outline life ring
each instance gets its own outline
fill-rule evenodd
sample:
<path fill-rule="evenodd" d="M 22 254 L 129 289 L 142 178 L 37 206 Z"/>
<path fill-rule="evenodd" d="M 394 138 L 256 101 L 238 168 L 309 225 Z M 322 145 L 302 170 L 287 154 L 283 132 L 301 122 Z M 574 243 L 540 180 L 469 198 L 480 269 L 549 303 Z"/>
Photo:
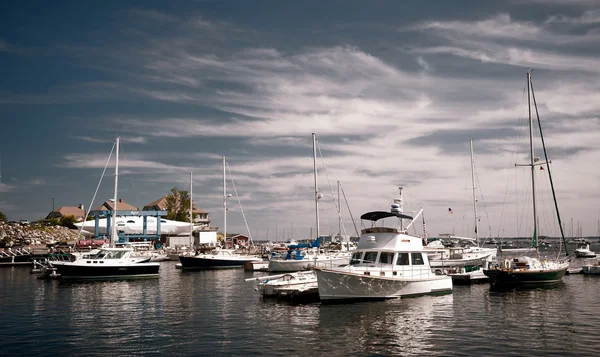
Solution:
<path fill-rule="evenodd" d="M 510 261 L 507 258 L 504 263 L 505 265 L 505 269 L 510 269 L 511 265 Z"/>

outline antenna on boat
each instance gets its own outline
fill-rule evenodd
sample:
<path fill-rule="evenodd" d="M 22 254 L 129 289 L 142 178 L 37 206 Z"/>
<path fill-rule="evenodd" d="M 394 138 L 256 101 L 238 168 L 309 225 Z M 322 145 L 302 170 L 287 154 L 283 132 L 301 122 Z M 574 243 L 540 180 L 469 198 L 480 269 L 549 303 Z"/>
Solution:
<path fill-rule="evenodd" d="M 401 214 L 403 211 L 403 203 L 402 192 L 403 188 L 404 187 L 400 186 L 398 188 L 399 192 L 397 197 L 393 199 L 393 203 L 394 202 L 391 206 L 391 212 L 397 214 Z M 403 230 L 403 225 L 402 218 L 400 218 L 400 230 Z"/>

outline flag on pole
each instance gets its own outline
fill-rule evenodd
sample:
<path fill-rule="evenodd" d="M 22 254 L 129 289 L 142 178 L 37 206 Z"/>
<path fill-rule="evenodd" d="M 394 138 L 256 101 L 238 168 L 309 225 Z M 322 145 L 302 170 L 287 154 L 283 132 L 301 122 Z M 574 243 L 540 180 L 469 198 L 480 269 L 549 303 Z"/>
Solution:
<path fill-rule="evenodd" d="M 451 208 L 448 208 L 448 212 L 449 214 L 453 214 L 453 212 Z"/>
<path fill-rule="evenodd" d="M 428 237 L 426 229 L 426 223 L 425 225 L 424 215 L 422 215 L 423 227 L 423 245 L 425 245 L 426 247 L 428 241 Z"/>

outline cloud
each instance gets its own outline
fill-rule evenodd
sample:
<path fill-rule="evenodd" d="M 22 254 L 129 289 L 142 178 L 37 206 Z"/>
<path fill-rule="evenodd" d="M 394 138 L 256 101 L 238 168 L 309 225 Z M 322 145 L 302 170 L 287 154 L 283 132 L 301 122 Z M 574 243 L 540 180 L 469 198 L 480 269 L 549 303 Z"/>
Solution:
<path fill-rule="evenodd" d="M 103 137 L 76 136 L 76 139 L 96 143 L 111 143 L 115 141 L 116 140 L 107 139 Z M 123 143 L 146 144 L 147 142 L 145 137 L 141 137 L 137 136 L 139 137 L 120 137 L 120 141 Z"/>
<path fill-rule="evenodd" d="M 4 193 L 11 192 L 14 188 L 15 187 L 4 183 L 0 183 L 0 192 Z"/>
<path fill-rule="evenodd" d="M 412 30 L 432 32 L 444 40 L 444 44 L 424 47 L 418 47 L 407 49 L 408 53 L 436 55 L 446 54 L 487 63 L 505 64 L 515 66 L 568 71 L 588 72 L 599 73 L 600 62 L 596 56 L 579 53 L 575 51 L 559 50 L 556 45 L 567 47 L 578 43 L 583 44 L 597 43 L 600 39 L 600 35 L 596 32 L 591 32 L 584 34 L 573 34 L 552 32 L 549 27 L 531 22 L 513 20 L 508 14 L 499 14 L 484 20 L 472 21 L 430 21 L 421 23 L 413 27 Z M 593 12 L 583 16 L 589 21 L 597 14 Z"/>
<path fill-rule="evenodd" d="M 528 40 L 535 39 L 544 31 L 541 28 L 529 22 L 516 22 L 511 19 L 510 15 L 503 13 L 484 20 L 472 21 L 429 21 L 418 24 L 412 29 L 419 30 L 434 30 L 443 33 L 460 34 L 474 37 L 489 38 L 495 38 Z"/>
<path fill-rule="evenodd" d="M 556 23 L 562 24 L 581 25 L 591 25 L 600 23 L 600 10 L 588 10 L 583 13 L 580 17 L 571 17 L 563 15 L 555 15 L 551 16 L 547 19 L 545 23 L 549 24 Z"/>

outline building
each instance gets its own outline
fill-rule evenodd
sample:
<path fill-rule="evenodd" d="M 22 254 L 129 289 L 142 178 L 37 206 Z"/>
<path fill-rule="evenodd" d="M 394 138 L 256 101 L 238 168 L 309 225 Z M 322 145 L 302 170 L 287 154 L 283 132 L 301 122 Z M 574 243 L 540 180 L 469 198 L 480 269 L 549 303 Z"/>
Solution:
<path fill-rule="evenodd" d="M 194 224 L 201 226 L 208 227 L 210 223 L 210 219 L 208 217 L 208 212 L 204 210 L 200 209 L 194 204 L 192 206 L 192 211 L 194 215 Z M 167 196 L 164 196 L 159 199 L 152 202 L 143 207 L 143 210 L 147 211 L 148 210 L 167 210 Z"/>
<path fill-rule="evenodd" d="M 227 234 L 227 236 L 225 242 L 225 248 L 230 249 L 250 248 L 249 247 L 249 243 L 250 239 L 248 236 L 240 234 Z"/>
<path fill-rule="evenodd" d="M 59 219 L 65 216 L 71 215 L 75 217 L 78 222 L 85 220 L 85 212 L 84 207 L 81 203 L 78 207 L 70 206 L 63 206 L 59 208 L 54 210 L 47 215 L 46 219 Z"/>
<path fill-rule="evenodd" d="M 128 211 L 126 210 L 136 211 L 139 209 L 133 205 L 126 203 L 121 197 L 118 201 L 117 206 L 117 210 L 119 211 L 123 210 Z M 95 210 L 99 211 L 104 210 L 113 210 L 114 204 L 114 200 L 110 199 L 112 200 L 106 201 L 102 204 L 102 205 L 95 209 Z"/>

